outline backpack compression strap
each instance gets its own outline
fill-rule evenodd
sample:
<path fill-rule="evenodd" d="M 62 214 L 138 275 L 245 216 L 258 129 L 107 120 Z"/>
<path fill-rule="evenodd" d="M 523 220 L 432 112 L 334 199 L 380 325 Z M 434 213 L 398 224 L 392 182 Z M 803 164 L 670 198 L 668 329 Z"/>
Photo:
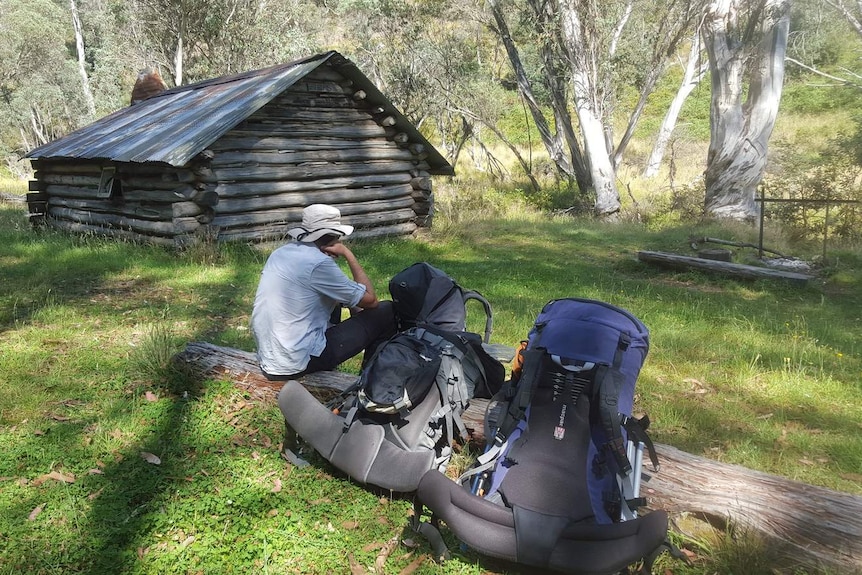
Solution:
<path fill-rule="evenodd" d="M 454 409 L 456 404 L 466 405 L 469 399 L 458 394 L 450 400 L 448 386 L 452 384 L 457 392 L 459 386 L 450 379 L 458 379 L 458 374 L 448 373 L 444 382 L 439 376 L 435 380 L 441 399 L 441 408 L 432 416 L 432 420 L 442 418 L 445 422 L 447 437 L 451 439 L 455 437 L 453 427 L 457 427 L 459 436 L 466 441 L 468 437 L 468 432 L 458 410 Z M 449 352 L 456 360 L 460 366 L 465 354 L 464 350 L 456 343 L 425 327 L 416 327 L 414 334 L 417 338 L 428 342 L 441 350 L 449 343 Z M 463 371 L 459 377 L 463 378 Z"/>
<path fill-rule="evenodd" d="M 660 467 L 656 450 L 652 441 L 646 430 L 649 426 L 650 422 L 648 415 L 644 415 L 641 419 L 628 416 L 623 416 L 621 420 L 621 424 L 626 430 L 629 437 L 636 439 L 635 443 L 639 442 L 643 443 L 647 450 L 655 472 L 658 472 Z"/>
<path fill-rule="evenodd" d="M 626 454 L 626 448 L 621 429 L 621 415 L 618 409 L 619 396 L 623 378 L 619 368 L 622 363 L 623 352 L 627 350 L 632 338 L 621 332 L 617 348 L 615 352 L 612 366 L 604 366 L 599 369 L 603 372 L 601 376 L 597 378 L 599 385 L 597 390 L 599 402 L 599 411 L 601 423 L 607 438 L 606 446 L 611 453 L 617 465 L 620 475 L 625 476 L 632 472 L 632 467 Z"/>

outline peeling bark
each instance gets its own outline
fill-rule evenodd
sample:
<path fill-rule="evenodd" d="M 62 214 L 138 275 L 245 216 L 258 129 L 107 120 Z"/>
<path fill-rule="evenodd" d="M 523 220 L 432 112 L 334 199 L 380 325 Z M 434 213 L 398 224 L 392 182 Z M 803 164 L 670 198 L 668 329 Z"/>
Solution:
<path fill-rule="evenodd" d="M 584 27 L 584 23 L 576 2 L 572 0 L 561 0 L 560 5 L 561 10 L 562 34 L 568 56 L 573 86 L 574 103 L 584 142 L 585 153 L 588 160 L 593 187 L 596 195 L 595 214 L 602 217 L 612 215 L 620 210 L 620 198 L 616 183 L 614 166 L 607 147 L 602 119 L 602 107 L 598 97 L 597 80 L 596 76 L 599 68 L 595 51 L 586 49 L 591 45 Z"/>
<path fill-rule="evenodd" d="M 766 168 L 768 142 L 774 126 L 783 87 L 784 63 L 789 28 L 790 0 L 765 0 L 754 8 L 750 21 L 744 34 L 740 30 L 737 0 L 714 0 L 708 8 L 703 34 L 710 65 L 712 91 L 710 116 L 711 136 L 705 175 L 706 190 L 705 207 L 707 213 L 716 217 L 753 221 L 759 213 L 754 198 Z M 743 104 L 744 78 L 747 71 L 749 77 L 748 96 Z M 757 38 L 753 33 L 757 23 L 762 31 Z"/>

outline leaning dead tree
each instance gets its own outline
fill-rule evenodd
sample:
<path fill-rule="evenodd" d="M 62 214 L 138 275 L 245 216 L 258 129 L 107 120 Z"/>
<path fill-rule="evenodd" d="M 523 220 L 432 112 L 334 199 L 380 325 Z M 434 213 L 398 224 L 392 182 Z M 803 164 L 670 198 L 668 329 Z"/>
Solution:
<path fill-rule="evenodd" d="M 644 468 L 646 477 L 641 492 L 650 500 L 650 507 L 666 509 L 672 517 L 687 513 L 721 529 L 733 525 L 761 538 L 795 565 L 814 570 L 828 569 L 844 573 L 854 573 L 862 569 L 862 496 L 838 492 L 686 453 L 666 445 L 656 445 L 661 465 L 659 473 Z M 174 358 L 178 366 L 203 379 L 229 380 L 253 397 L 266 402 L 274 401 L 282 383 L 268 381 L 260 371 L 253 353 L 202 342 L 192 342 Z M 300 381 L 321 399 L 344 389 L 356 380 L 356 376 L 340 372 L 323 372 L 303 377 Z M 487 400 L 474 400 L 462 417 L 475 443 L 484 443 L 483 422 Z"/>

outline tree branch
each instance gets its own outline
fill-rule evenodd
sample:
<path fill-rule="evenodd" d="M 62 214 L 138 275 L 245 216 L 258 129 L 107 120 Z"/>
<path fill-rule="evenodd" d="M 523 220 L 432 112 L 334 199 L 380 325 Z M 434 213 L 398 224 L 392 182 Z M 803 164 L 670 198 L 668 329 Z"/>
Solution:
<path fill-rule="evenodd" d="M 862 88 L 862 84 L 857 83 L 845 78 L 837 77 L 807 65 L 791 57 L 785 57 L 785 61 L 792 63 L 808 71 L 818 75 L 837 82 L 843 85 L 850 86 L 857 88 Z"/>

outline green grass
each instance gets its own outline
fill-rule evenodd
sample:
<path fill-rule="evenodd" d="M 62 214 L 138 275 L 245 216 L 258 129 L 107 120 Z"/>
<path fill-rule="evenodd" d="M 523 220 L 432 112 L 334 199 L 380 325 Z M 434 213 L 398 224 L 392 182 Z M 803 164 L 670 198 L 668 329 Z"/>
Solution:
<path fill-rule="evenodd" d="M 352 560 L 370 573 L 383 545 L 392 538 L 416 539 L 406 530 L 410 501 L 361 488 L 312 455 L 310 468 L 290 468 L 277 454 L 283 426 L 277 407 L 255 402 L 227 383 L 210 381 L 198 387 L 166 361 L 188 341 L 204 340 L 250 350 L 254 344 L 247 328 L 256 282 L 267 253 L 238 244 L 177 254 L 165 249 L 29 229 L 21 204 L 0 205 L 0 573 L 347 573 Z M 804 289 L 772 281 L 739 281 L 693 272 L 661 270 L 636 261 L 638 249 L 686 251 L 690 235 L 756 241 L 755 229 L 605 224 L 539 215 L 507 193 L 462 193 L 457 199 L 440 194 L 441 215 L 434 230 L 420 238 L 354 242 L 352 246 L 382 294 L 390 277 L 415 261 L 428 261 L 489 298 L 495 311 L 494 341 L 513 345 L 524 337 L 540 307 L 551 298 L 573 296 L 601 299 L 632 311 L 650 327 L 652 348 L 639 381 L 637 408 L 650 414 L 654 439 L 690 452 L 839 490 L 862 495 L 862 256 L 857 249 L 835 249 L 827 277 Z M 746 572 L 748 548 L 717 542 L 693 568 L 667 562 L 674 573 Z M 508 568 L 449 543 L 456 557 L 441 567 L 425 560 L 416 573 L 503 573 Z M 386 559 L 384 572 L 397 573 L 429 549 L 419 541 L 417 550 L 401 544 Z M 778 233 L 770 231 L 767 243 L 793 253 Z M 161 464 L 149 463 L 142 454 L 158 455 Z"/>

